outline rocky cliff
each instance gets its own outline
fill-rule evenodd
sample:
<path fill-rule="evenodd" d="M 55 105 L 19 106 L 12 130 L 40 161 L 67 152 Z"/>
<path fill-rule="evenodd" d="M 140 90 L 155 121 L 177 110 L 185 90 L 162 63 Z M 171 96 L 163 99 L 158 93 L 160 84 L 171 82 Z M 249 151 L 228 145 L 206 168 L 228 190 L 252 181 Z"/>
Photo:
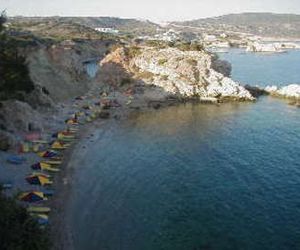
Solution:
<path fill-rule="evenodd" d="M 6 149 L 14 145 L 21 134 L 33 131 L 42 131 L 49 123 L 49 117 L 55 118 L 55 112 L 59 107 L 59 102 L 64 102 L 78 95 L 82 95 L 94 86 L 100 82 L 97 76 L 94 78 L 89 77 L 84 65 L 85 60 L 91 58 L 104 56 L 108 48 L 108 41 L 102 41 L 80 41 L 76 42 L 70 41 L 65 41 L 49 45 L 45 44 L 39 44 L 32 47 L 27 47 L 21 52 L 27 59 L 27 64 L 29 71 L 30 77 L 34 84 L 34 88 L 31 92 L 25 93 L 21 93 L 21 98 L 17 99 L 3 100 L 0 104 L 0 141 L 1 139 L 0 149 Z"/>
<path fill-rule="evenodd" d="M 230 69 L 227 63 L 223 63 L 217 60 L 210 54 L 204 51 L 183 51 L 177 48 L 138 47 L 132 48 L 126 48 L 122 47 L 117 49 L 103 59 L 101 63 L 102 67 L 108 64 L 113 65 L 117 65 L 125 69 L 128 73 L 136 78 L 142 79 L 145 84 L 158 86 L 168 93 L 181 97 L 188 98 L 192 97 L 224 99 L 228 98 L 236 100 L 254 100 L 253 96 L 242 86 L 228 77 Z"/>
<path fill-rule="evenodd" d="M 49 96 L 55 101 L 62 101 L 75 96 L 83 94 L 88 91 L 97 80 L 97 79 L 89 77 L 84 66 L 83 62 L 91 58 L 103 56 L 108 49 L 106 42 L 101 41 L 95 42 L 81 42 L 77 43 L 70 41 L 64 41 L 64 42 L 46 47 L 40 47 L 29 53 L 28 58 L 30 73 L 32 79 L 36 85 L 40 85 L 49 92 Z"/>

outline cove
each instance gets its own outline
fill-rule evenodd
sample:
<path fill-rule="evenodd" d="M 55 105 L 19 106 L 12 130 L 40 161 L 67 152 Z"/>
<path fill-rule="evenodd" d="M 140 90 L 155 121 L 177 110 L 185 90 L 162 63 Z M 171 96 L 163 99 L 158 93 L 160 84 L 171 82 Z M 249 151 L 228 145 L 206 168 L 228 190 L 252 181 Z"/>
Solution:
<path fill-rule="evenodd" d="M 169 250 L 220 249 L 300 249 L 300 192 L 300 112 L 298 108 L 288 105 L 285 101 L 268 97 L 262 97 L 255 103 L 228 103 L 220 105 L 185 104 L 143 113 L 132 113 L 126 121 L 112 120 L 97 130 L 85 149 L 81 148 L 76 149 L 79 154 L 74 174 L 74 184 L 71 191 L 68 220 L 71 226 L 75 249 L 117 249 L 144 250 L 163 249 Z M 243 67 L 236 67 L 240 62 L 239 54 L 224 55 L 233 65 L 233 78 L 247 83 L 258 82 L 265 82 L 265 75 L 254 75 L 247 72 L 258 55 L 250 54 L 243 61 Z M 293 81 L 293 74 L 286 73 L 285 81 Z M 296 51 L 288 54 L 284 61 L 293 56 Z M 262 60 L 270 60 L 270 55 L 264 55 Z M 277 78 L 267 75 L 275 83 Z M 273 62 L 274 68 L 279 66 Z"/>

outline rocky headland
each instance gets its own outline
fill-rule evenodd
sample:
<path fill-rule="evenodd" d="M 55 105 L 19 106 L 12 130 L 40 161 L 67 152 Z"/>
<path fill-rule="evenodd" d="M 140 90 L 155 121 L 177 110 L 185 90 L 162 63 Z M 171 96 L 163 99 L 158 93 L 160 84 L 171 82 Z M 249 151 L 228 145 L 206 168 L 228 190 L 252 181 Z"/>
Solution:
<path fill-rule="evenodd" d="M 122 68 L 135 79 L 142 80 L 145 86 L 154 86 L 158 87 L 167 94 L 179 98 L 194 98 L 203 99 L 212 98 L 221 101 L 225 99 L 244 101 L 248 100 L 251 101 L 255 99 L 244 87 L 230 78 L 231 65 L 226 62 L 218 60 L 215 56 L 205 51 L 192 51 L 188 50 L 184 51 L 177 48 L 162 48 L 142 46 L 140 47 L 120 47 L 116 49 L 101 61 L 101 66 L 105 69 L 109 65 Z"/>

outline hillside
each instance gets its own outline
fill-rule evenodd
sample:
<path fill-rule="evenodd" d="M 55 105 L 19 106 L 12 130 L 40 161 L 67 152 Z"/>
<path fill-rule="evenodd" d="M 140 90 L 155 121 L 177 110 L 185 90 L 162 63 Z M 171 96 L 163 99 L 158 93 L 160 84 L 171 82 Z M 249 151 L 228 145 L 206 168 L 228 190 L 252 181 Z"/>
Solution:
<path fill-rule="evenodd" d="M 83 27 L 88 28 L 93 30 L 98 27 L 109 28 L 113 28 L 119 30 L 122 34 L 143 35 L 155 34 L 159 25 L 153 23 L 149 21 L 145 21 L 134 19 L 127 19 L 112 17 L 13 17 L 9 20 L 14 24 L 25 26 L 34 26 L 38 27 L 44 24 L 63 25 L 67 27 L 71 25 L 73 26 L 76 25 L 79 27 Z M 66 33 L 69 30 L 65 29 Z"/>
<path fill-rule="evenodd" d="M 32 35 L 40 39 L 48 39 L 61 41 L 69 39 L 92 39 L 101 40 L 105 39 L 114 38 L 115 40 L 115 37 L 109 34 L 106 34 L 95 31 L 94 29 L 78 23 L 70 21 L 66 19 L 62 19 L 62 21 L 60 17 L 11 17 L 8 24 L 11 35 L 21 37 L 25 36 Z"/>
<path fill-rule="evenodd" d="M 244 13 L 240 14 L 232 14 L 211 18 L 200 19 L 188 21 L 180 22 L 174 22 L 170 25 L 187 26 L 201 28 L 204 30 L 223 30 L 235 32 L 248 33 L 265 37 L 300 38 L 300 15 L 288 14 L 257 13 Z"/>
<path fill-rule="evenodd" d="M 102 27 L 106 27 L 113 28 L 119 30 L 124 33 L 129 33 L 145 35 L 150 34 L 155 34 L 157 29 L 159 26 L 158 25 L 147 20 L 128 19 L 112 17 L 64 17 L 61 19 L 81 24 L 91 28 Z"/>

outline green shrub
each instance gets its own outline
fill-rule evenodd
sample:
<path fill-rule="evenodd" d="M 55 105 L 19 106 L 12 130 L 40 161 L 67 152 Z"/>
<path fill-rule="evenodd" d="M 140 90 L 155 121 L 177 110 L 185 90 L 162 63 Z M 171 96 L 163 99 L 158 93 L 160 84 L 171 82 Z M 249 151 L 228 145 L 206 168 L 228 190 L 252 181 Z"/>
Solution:
<path fill-rule="evenodd" d="M 152 40 L 147 40 L 145 43 L 146 46 L 153 47 L 157 48 L 162 49 L 169 47 L 170 47 L 168 43 L 164 41 Z"/>
<path fill-rule="evenodd" d="M 175 44 L 175 47 L 180 50 L 183 51 L 190 51 L 190 43 L 188 42 L 183 42 Z"/>
<path fill-rule="evenodd" d="M 185 51 L 200 51 L 204 50 L 204 48 L 203 44 L 192 42 L 194 43 L 188 42 L 178 42 L 180 43 L 176 43 L 175 46 L 177 48 L 180 50 Z"/>

